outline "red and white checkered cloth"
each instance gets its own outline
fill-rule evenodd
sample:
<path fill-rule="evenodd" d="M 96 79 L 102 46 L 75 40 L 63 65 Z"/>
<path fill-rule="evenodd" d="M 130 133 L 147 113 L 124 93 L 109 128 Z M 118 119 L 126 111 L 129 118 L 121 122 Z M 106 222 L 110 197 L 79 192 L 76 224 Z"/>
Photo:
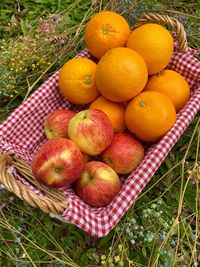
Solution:
<path fill-rule="evenodd" d="M 68 206 L 65 211 L 60 217 L 66 221 L 74 224 L 90 234 L 97 237 L 101 237 L 107 235 L 111 229 L 115 226 L 137 197 L 156 171 L 172 148 L 200 109 L 200 62 L 192 55 L 197 52 L 189 47 L 186 52 L 182 54 L 175 51 L 168 67 L 178 72 L 185 77 L 189 84 L 192 92 L 190 100 L 186 106 L 178 113 L 176 122 L 170 130 L 160 141 L 149 148 L 144 159 L 138 168 L 128 176 L 124 183 L 121 191 L 113 201 L 107 207 L 101 208 L 92 208 L 81 200 L 70 187 L 64 190 L 68 202 Z M 42 143 L 46 141 L 43 124 L 45 116 L 51 111 L 58 108 L 70 108 L 78 111 L 88 106 L 78 106 L 67 102 L 62 96 L 58 89 L 58 71 L 45 82 L 23 103 L 0 125 L 0 154 L 10 150 L 30 163 L 33 156 Z M 41 194 L 40 190 L 32 186 L 24 179 L 17 175 L 15 170 L 13 170 L 16 179 L 20 179 L 23 183 L 37 194 Z M 91 58 L 91 56 L 87 49 L 76 56 Z"/>

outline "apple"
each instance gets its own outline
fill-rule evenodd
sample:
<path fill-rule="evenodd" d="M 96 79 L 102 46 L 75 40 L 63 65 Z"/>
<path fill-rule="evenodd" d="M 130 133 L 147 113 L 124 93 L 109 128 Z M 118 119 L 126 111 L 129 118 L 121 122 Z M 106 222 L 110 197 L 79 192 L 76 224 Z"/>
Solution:
<path fill-rule="evenodd" d="M 79 179 L 75 183 L 75 190 L 81 199 L 85 201 L 88 204 L 93 207 L 103 207 L 109 204 L 115 197 L 121 189 L 121 182 L 116 172 L 110 167 L 104 163 L 99 161 L 91 161 L 86 163 L 83 171 Z"/>
<path fill-rule="evenodd" d="M 56 109 L 48 114 L 45 118 L 44 123 L 45 134 L 47 138 L 48 139 L 57 138 L 59 137 L 68 138 L 68 124 L 69 120 L 77 113 L 75 111 L 67 109 Z"/>
<path fill-rule="evenodd" d="M 68 134 L 70 139 L 77 144 L 81 151 L 91 156 L 98 155 L 111 144 L 113 137 L 113 129 L 111 121 L 108 117 L 103 111 L 95 109 L 87 109 L 79 112 L 69 121 L 68 128 Z"/>
<path fill-rule="evenodd" d="M 117 173 L 122 174 L 127 174 L 131 172 L 136 169 L 143 159 L 144 157 L 144 148 L 142 144 L 137 140 L 129 134 L 125 133 L 114 134 L 113 140 L 111 144 L 108 148 L 103 151 L 102 156 L 102 160 L 117 172 Z"/>
<path fill-rule="evenodd" d="M 62 138 L 55 138 L 46 141 L 39 149 L 34 156 L 33 160 L 31 165 L 33 174 L 38 181 L 52 188 L 57 188 L 64 187 L 69 185 L 79 178 L 82 172 L 84 167 L 85 161 L 84 157 L 80 150 L 75 143 L 68 139 Z"/>

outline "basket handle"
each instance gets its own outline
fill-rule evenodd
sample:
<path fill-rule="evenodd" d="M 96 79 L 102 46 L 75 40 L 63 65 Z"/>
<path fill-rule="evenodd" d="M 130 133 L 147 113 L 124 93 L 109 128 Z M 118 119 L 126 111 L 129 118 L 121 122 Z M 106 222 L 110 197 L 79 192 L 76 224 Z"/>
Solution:
<path fill-rule="evenodd" d="M 41 196 L 37 194 L 30 189 L 25 186 L 21 181 L 17 180 L 12 173 L 7 170 L 7 165 L 14 166 L 19 173 L 27 180 L 33 183 L 32 184 L 36 185 L 37 181 L 33 177 L 30 166 L 24 161 L 9 153 L 5 153 L 0 156 L 0 183 L 5 186 L 7 190 L 13 193 L 19 198 L 23 200 L 32 206 L 40 208 L 43 212 L 47 213 L 51 213 L 62 214 L 67 207 L 67 202 L 63 195 L 57 191 L 51 190 L 42 185 L 38 187 L 45 192 L 45 196 Z M 52 197 L 55 193 L 56 197 Z"/>
<path fill-rule="evenodd" d="M 153 22 L 163 24 L 165 24 L 173 28 L 176 34 L 178 40 L 179 48 L 179 52 L 181 52 L 182 53 L 186 51 L 187 46 L 187 42 L 186 33 L 183 26 L 176 18 L 172 18 L 167 15 L 161 15 L 154 13 L 147 13 L 139 19 L 137 21 L 133 28 L 136 28 L 144 24 L 149 22 Z"/>

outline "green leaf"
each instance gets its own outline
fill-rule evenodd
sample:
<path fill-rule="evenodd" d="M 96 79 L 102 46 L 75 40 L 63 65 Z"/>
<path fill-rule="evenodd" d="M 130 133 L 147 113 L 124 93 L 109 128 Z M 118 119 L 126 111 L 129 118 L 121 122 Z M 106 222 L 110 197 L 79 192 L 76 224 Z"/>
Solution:
<path fill-rule="evenodd" d="M 15 16 L 14 13 L 11 18 L 11 24 L 17 24 L 18 22 L 18 21 Z"/>
<path fill-rule="evenodd" d="M 110 238 L 113 238 L 114 233 L 113 229 L 110 233 L 109 231 L 109 234 L 104 237 L 101 238 L 98 244 L 99 247 L 103 247 L 104 246 L 108 243 L 110 243 L 108 242 L 112 239 Z"/>
<path fill-rule="evenodd" d="M 147 252 L 145 246 L 143 246 L 142 249 L 142 254 L 146 257 L 147 256 Z"/>
<path fill-rule="evenodd" d="M 27 34 L 26 26 L 24 21 L 21 19 L 20 18 L 20 23 L 21 29 L 24 35 L 26 36 Z"/>
<path fill-rule="evenodd" d="M 192 184 L 192 181 L 190 180 L 187 185 L 187 186 L 184 197 L 184 201 L 191 212 L 192 211 L 194 214 L 196 211 L 196 186 Z"/>

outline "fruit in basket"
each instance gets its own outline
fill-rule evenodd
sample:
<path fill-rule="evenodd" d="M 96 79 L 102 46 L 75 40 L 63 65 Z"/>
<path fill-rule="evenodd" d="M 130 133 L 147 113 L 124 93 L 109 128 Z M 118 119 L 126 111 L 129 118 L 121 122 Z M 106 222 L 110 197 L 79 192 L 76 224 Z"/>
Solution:
<path fill-rule="evenodd" d="M 60 90 L 63 96 L 69 101 L 75 104 L 87 104 L 93 101 L 99 94 L 95 84 L 96 64 L 92 60 L 85 58 L 74 58 L 66 62 L 59 73 L 58 82 Z"/>
<path fill-rule="evenodd" d="M 64 187 L 69 185 L 79 178 L 83 170 L 85 162 L 84 158 L 80 150 L 77 145 L 68 139 L 62 138 L 56 138 L 47 141 L 42 145 L 36 153 L 33 159 L 32 164 L 32 170 L 33 174 L 38 181 L 44 184 L 49 187 L 53 188 L 57 188 Z"/>
<path fill-rule="evenodd" d="M 126 174 L 130 173 L 137 168 L 143 159 L 144 157 L 144 148 L 142 144 L 137 140 L 129 134 L 125 133 L 117 133 L 119 134 L 115 134 L 113 140 L 111 144 L 108 148 L 103 151 L 102 156 L 103 161 L 116 171 L 117 173 L 122 174 Z"/>
<path fill-rule="evenodd" d="M 124 17 L 117 13 L 109 11 L 102 11 L 93 16 L 88 23 L 86 27 L 85 34 L 85 42 L 87 47 L 93 56 L 99 59 L 108 51 L 113 48 L 125 46 L 128 38 L 131 32 L 130 28 L 127 22 Z"/>
<path fill-rule="evenodd" d="M 156 142 L 172 127 L 175 122 L 176 118 L 176 111 L 174 106 L 170 99 L 163 94 L 158 92 L 152 91 L 145 91 L 140 94 L 131 100 L 128 105 L 125 114 L 125 119 L 127 127 L 129 131 L 137 135 L 141 140 L 149 142 Z"/>
<path fill-rule="evenodd" d="M 142 57 L 136 52 L 131 49 L 123 47 L 119 47 L 110 50 L 102 57 L 97 65 L 96 76 L 96 84 L 98 89 L 103 96 L 111 101 L 122 102 L 129 100 L 141 92 L 145 86 L 148 78 L 148 74 L 146 65 Z"/>
<path fill-rule="evenodd" d="M 75 111 L 67 109 L 57 109 L 47 114 L 47 115 L 44 120 L 44 128 L 47 139 L 51 139 L 60 137 L 67 138 L 68 138 L 68 124 L 69 120 L 77 113 Z"/>
<path fill-rule="evenodd" d="M 79 112 L 69 121 L 68 128 L 68 134 L 70 139 L 77 144 L 81 151 L 92 156 L 100 154 L 103 150 L 109 146 L 112 141 L 113 137 L 113 130 L 111 122 L 107 115 L 103 112 L 99 110 L 95 109 L 87 109 Z"/>
<path fill-rule="evenodd" d="M 110 167 L 106 164 L 102 162 L 98 161 L 91 161 L 86 163 L 83 171 L 80 178 L 75 182 L 75 189 L 77 193 L 85 202 L 91 206 L 96 207 L 102 207 L 108 205 L 115 197 L 121 189 L 121 182 L 116 172 Z"/>
<path fill-rule="evenodd" d="M 127 42 L 127 47 L 131 48 L 140 54 L 143 58 L 147 66 L 149 75 L 157 73 L 165 68 L 169 63 L 173 53 L 174 47 L 173 37 L 169 31 L 164 27 L 158 24 L 154 23 L 147 23 L 133 30 Z"/>
<path fill-rule="evenodd" d="M 125 122 L 125 111 L 126 107 L 125 103 L 118 103 L 111 101 L 107 99 L 102 96 L 100 96 L 97 98 L 90 104 L 89 109 L 98 109 L 104 112 L 108 116 L 111 121 L 113 128 L 114 132 L 116 132 L 116 133 L 124 131 L 126 127 Z"/>
<path fill-rule="evenodd" d="M 182 75 L 177 72 L 172 70 L 166 69 L 150 77 L 150 78 L 144 90 L 149 91 L 156 91 L 165 94 L 173 103 L 177 112 L 188 102 L 190 95 L 190 89 L 188 84 L 186 80 Z"/>

